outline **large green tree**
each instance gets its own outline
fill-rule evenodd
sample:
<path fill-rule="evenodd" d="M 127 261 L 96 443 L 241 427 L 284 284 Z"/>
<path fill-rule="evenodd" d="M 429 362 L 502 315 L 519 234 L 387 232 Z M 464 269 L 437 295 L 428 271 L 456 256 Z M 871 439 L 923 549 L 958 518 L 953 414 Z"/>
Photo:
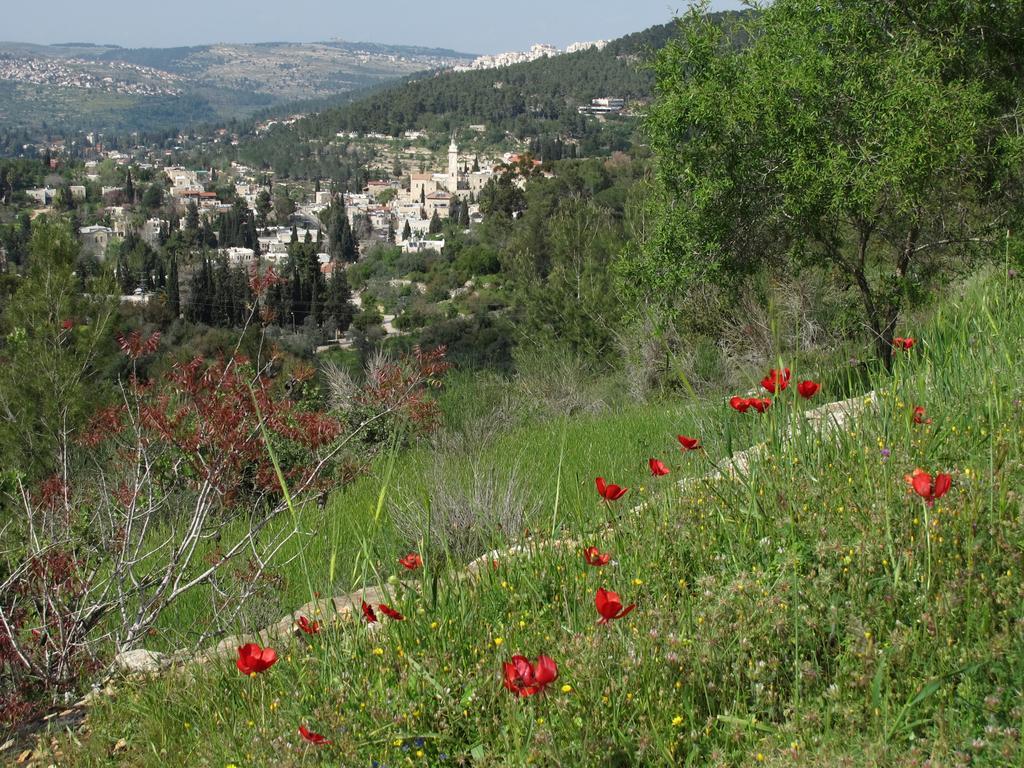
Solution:
<path fill-rule="evenodd" d="M 650 295 L 671 295 L 699 280 L 734 287 L 755 270 L 818 265 L 856 291 L 880 359 L 891 364 L 892 344 L 906 300 L 946 270 L 966 248 L 992 232 L 1002 210 L 984 204 L 986 170 L 1000 164 L 992 144 L 983 140 L 994 132 L 992 72 L 966 69 L 963 37 L 927 34 L 893 3 L 840 0 L 778 0 L 761 13 L 746 16 L 732 29 L 714 23 L 697 7 L 681 23 L 679 36 L 656 57 L 657 96 L 646 123 L 657 161 L 652 221 L 645 244 L 626 259 L 626 275 Z"/>
<path fill-rule="evenodd" d="M 73 273 L 79 245 L 67 220 L 44 216 L 33 221 L 28 271 L 0 319 L 0 463 L 6 468 L 16 468 L 34 481 L 54 473 L 67 476 L 70 444 L 92 411 L 108 395 L 97 372 L 108 363 L 105 358 L 113 353 L 112 330 L 117 310 L 116 290 L 109 284 L 92 284 L 86 294 L 81 293 L 79 278 Z"/>

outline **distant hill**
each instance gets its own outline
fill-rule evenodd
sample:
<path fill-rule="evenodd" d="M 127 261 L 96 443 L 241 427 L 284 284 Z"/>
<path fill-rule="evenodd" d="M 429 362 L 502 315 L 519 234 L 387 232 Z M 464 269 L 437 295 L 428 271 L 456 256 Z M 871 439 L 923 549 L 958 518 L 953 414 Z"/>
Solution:
<path fill-rule="evenodd" d="M 646 103 L 652 96 L 653 76 L 644 65 L 650 54 L 664 46 L 677 30 L 674 21 L 615 39 L 601 50 L 595 48 L 495 69 L 463 72 L 438 72 L 410 77 L 402 83 L 379 87 L 361 97 L 351 93 L 346 103 L 310 116 L 288 126 L 281 125 L 243 146 L 241 153 L 244 160 L 288 176 L 305 177 L 338 173 L 336 153 L 324 150 L 340 132 L 379 133 L 397 136 L 407 130 L 420 129 L 443 136 L 472 124 L 484 124 L 490 136 L 496 140 L 508 133 L 538 143 L 571 149 L 561 141 L 567 137 L 588 154 L 618 148 L 630 131 L 618 121 L 612 121 L 618 132 L 605 132 L 601 123 L 578 114 L 578 107 L 600 97 L 624 98 L 633 109 Z M 735 11 L 713 15 L 722 20 L 737 18 Z"/>
<path fill-rule="evenodd" d="M 464 127 L 468 123 L 495 124 L 506 130 L 516 130 L 517 121 L 557 120 L 571 118 L 577 114 L 577 107 L 593 98 L 608 96 L 642 100 L 650 97 L 653 78 L 641 65 L 646 54 L 663 46 L 673 34 L 675 25 L 670 22 L 617 39 L 600 50 L 595 48 L 495 69 L 465 72 L 434 73 L 427 77 L 414 77 L 401 84 L 378 90 L 367 97 L 311 117 L 296 124 L 292 129 L 298 136 L 326 138 L 340 131 L 376 132 L 397 135 L 402 131 L 417 128 L 445 131 Z"/>
<path fill-rule="evenodd" d="M 203 123 L 243 118 L 278 105 L 305 100 L 328 98 L 419 72 L 468 63 L 474 55 L 444 49 L 330 41 L 317 43 L 220 44 L 162 49 L 154 48 L 127 49 L 114 46 L 73 43 L 47 46 L 21 43 L 0 43 L 0 121 L 6 128 L 51 133 L 91 130 L 114 132 L 175 130 Z"/>

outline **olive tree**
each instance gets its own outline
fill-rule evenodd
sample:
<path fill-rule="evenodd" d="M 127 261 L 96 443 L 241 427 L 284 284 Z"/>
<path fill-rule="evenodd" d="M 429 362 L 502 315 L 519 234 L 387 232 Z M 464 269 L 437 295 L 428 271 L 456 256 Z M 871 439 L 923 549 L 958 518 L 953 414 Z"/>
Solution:
<path fill-rule="evenodd" d="M 656 180 L 649 205 L 652 219 L 642 246 L 628 256 L 623 268 L 632 283 L 662 297 L 700 280 L 735 287 L 749 274 L 761 268 L 820 265 L 857 293 L 879 357 L 891 365 L 892 340 L 907 298 L 947 272 L 968 243 L 978 243 L 994 233 L 1000 212 L 984 204 L 985 169 L 992 168 L 989 119 L 992 97 L 982 78 L 951 74 L 962 56 L 955 39 L 926 35 L 890 4 L 833 0 L 778 0 L 766 9 L 744 15 L 731 28 L 713 22 L 699 6 L 680 22 L 680 33 L 653 61 L 658 92 L 645 122 L 656 159 Z"/>

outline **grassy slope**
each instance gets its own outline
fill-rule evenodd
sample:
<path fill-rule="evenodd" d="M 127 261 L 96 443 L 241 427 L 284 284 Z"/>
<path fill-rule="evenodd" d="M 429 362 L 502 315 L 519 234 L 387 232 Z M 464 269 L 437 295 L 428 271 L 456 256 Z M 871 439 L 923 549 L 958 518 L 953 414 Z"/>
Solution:
<path fill-rule="evenodd" d="M 910 331 L 922 341 L 880 386 L 880 409 L 831 441 L 807 432 L 789 443 L 778 440 L 800 406 L 792 390 L 764 417 L 740 416 L 720 406 L 699 416 L 638 411 L 569 422 L 557 519 L 570 533 L 583 534 L 606 515 L 590 489 L 596 474 L 645 486 L 654 506 L 592 542 L 613 553 L 616 561 L 602 570 L 584 566 L 578 552 L 543 552 L 507 563 L 474 586 L 441 575 L 436 606 L 409 593 L 397 607 L 410 618 L 369 636 L 360 626 L 331 626 L 312 640 L 280 647 L 281 662 L 259 678 L 244 678 L 228 663 L 149 683 L 126 683 L 117 698 L 97 704 L 85 743 L 67 746 L 74 765 L 447 765 L 836 765 L 919 765 L 930 756 L 936 764 L 1021 765 L 1024 667 L 1024 524 L 1018 494 L 1024 482 L 1024 391 L 1015 363 L 1024 342 L 1024 295 L 1018 285 L 989 280 L 940 307 L 929 323 Z M 701 484 L 681 496 L 667 480 L 698 472 L 696 455 L 674 455 L 671 437 L 692 427 L 721 456 L 729 431 L 749 430 L 749 441 L 765 438 L 771 451 L 746 479 Z M 552 655 L 561 677 L 546 695 L 518 701 L 499 685 L 501 662 L 515 652 Z M 553 516 L 560 426 L 511 437 Z M 931 509 L 908 494 L 902 476 L 916 466 L 953 473 L 953 490 Z M 635 613 L 611 626 L 596 626 L 593 594 L 601 584 L 640 604 Z M 395 573 L 393 535 L 366 515 L 360 531 L 384 574 Z M 671 458 L 676 473 L 659 481 L 641 477 L 648 455 Z M 321 588 L 325 550 L 320 543 L 306 550 L 314 588 Z M 334 739 L 334 746 L 315 748 L 298 739 L 300 722 Z M 926 405 L 933 424 L 914 425 L 909 417 L 912 404 Z M 129 745 L 112 758 L 110 748 L 120 737 Z M 351 541 L 341 549 L 347 568 L 354 549 Z M 394 477 L 413 471 L 403 463 Z"/>

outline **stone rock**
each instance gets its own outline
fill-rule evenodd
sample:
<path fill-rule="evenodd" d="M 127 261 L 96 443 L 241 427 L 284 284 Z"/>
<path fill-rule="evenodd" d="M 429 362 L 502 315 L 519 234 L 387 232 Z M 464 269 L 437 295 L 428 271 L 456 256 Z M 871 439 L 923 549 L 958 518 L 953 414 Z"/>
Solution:
<path fill-rule="evenodd" d="M 126 674 L 156 674 L 167 668 L 171 662 L 170 658 L 165 654 L 158 652 L 141 649 L 136 649 L 118 654 L 115 659 L 114 664 L 119 671 Z"/>

